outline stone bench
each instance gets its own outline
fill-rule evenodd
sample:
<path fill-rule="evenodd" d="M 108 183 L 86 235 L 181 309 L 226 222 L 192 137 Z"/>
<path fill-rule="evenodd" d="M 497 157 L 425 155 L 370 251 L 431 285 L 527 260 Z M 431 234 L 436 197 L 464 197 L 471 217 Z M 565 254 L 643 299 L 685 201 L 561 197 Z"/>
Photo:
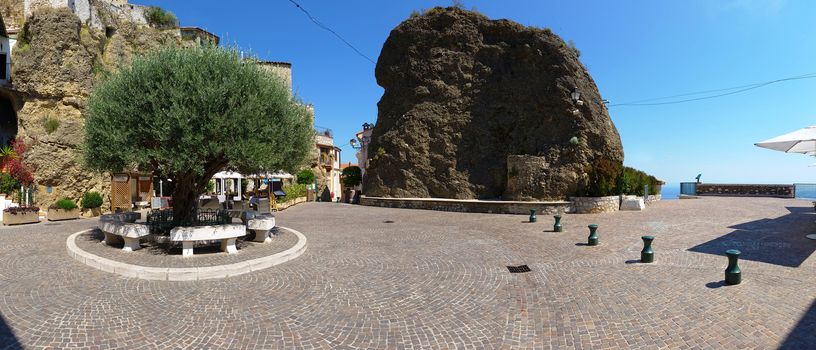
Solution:
<path fill-rule="evenodd" d="M 141 218 L 141 213 L 137 212 L 126 212 L 122 213 L 105 214 L 100 216 L 100 221 L 116 221 L 128 223 L 134 223 Z"/>
<path fill-rule="evenodd" d="M 185 227 L 177 227 L 172 229 L 170 233 L 170 241 L 175 242 L 182 242 L 182 255 L 186 257 L 193 255 L 193 246 L 196 241 L 221 240 L 221 250 L 231 254 L 237 253 L 237 249 L 235 245 L 237 237 L 246 236 L 246 227 L 241 224 L 226 224 L 222 225 Z"/>
<path fill-rule="evenodd" d="M 140 238 L 150 235 L 147 225 L 131 223 L 115 220 L 109 220 L 107 221 L 101 221 L 99 226 L 105 237 L 103 243 L 107 245 L 112 245 L 124 241 L 123 251 L 132 251 L 140 249 Z"/>
<path fill-rule="evenodd" d="M 271 238 L 270 234 L 271 230 L 275 227 L 275 217 L 270 214 L 262 214 L 247 220 L 247 224 L 246 228 L 254 232 L 255 237 L 252 241 L 258 242 L 262 242 L 266 243 L 271 242 Z"/>

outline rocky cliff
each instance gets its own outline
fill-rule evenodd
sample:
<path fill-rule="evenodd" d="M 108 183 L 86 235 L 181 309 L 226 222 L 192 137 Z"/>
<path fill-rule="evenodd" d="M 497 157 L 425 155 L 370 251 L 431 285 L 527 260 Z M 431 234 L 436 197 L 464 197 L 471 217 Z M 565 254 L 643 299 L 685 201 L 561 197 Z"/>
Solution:
<path fill-rule="evenodd" d="M 95 83 L 124 64 L 128 64 L 133 56 L 171 42 L 181 42 L 177 31 L 162 31 L 146 26 L 140 26 L 107 12 L 104 7 L 93 7 L 106 30 L 91 28 L 66 8 L 38 10 L 26 19 L 12 56 L 12 89 L 22 102 L 17 108 L 18 136 L 31 144 L 25 161 L 33 167 L 35 180 L 38 186 L 37 203 L 44 206 L 61 197 L 79 199 L 84 192 L 92 190 L 100 191 L 107 202 L 110 180 L 108 175 L 89 172 L 83 169 L 80 151 L 83 130 L 86 101 Z M 46 186 L 52 186 L 52 193 L 47 193 Z M 91 1 L 92 6 L 96 6 L 96 1 Z"/>
<path fill-rule="evenodd" d="M 577 57 L 577 52 L 549 30 L 523 26 L 508 20 L 491 20 L 480 14 L 456 8 L 434 8 L 422 15 L 410 18 L 394 28 L 384 45 L 376 66 L 376 79 L 385 91 L 378 105 L 378 119 L 369 148 L 369 163 L 364 188 L 367 196 L 410 197 L 537 199 L 560 199 L 572 194 L 590 191 L 602 182 L 608 182 L 620 171 L 623 155 L 620 137 L 607 112 L 594 81 Z M 571 94 L 575 88 L 581 93 L 580 102 L 573 101 Z"/>

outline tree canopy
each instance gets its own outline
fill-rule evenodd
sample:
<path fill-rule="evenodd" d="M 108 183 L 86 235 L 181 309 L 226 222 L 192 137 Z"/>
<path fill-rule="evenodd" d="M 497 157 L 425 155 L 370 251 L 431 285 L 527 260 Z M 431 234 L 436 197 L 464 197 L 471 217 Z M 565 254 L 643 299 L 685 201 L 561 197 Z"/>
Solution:
<path fill-rule="evenodd" d="M 89 99 L 84 142 L 86 164 L 92 170 L 114 172 L 130 169 L 148 170 L 176 181 L 174 197 L 187 196 L 190 201 L 203 191 L 210 176 L 226 167 L 247 173 L 282 170 L 293 171 L 306 161 L 313 142 L 312 119 L 306 107 L 294 100 L 281 79 L 257 65 L 242 59 L 235 50 L 212 46 L 189 48 L 170 46 L 135 59 L 130 67 L 125 67 L 98 85 Z"/>
<path fill-rule="evenodd" d="M 308 169 L 303 169 L 296 174 L 296 179 L 298 184 L 312 184 L 315 182 L 316 176 L 312 170 Z"/>
<path fill-rule="evenodd" d="M 342 170 L 341 176 L 341 180 L 345 186 L 350 187 L 354 187 L 360 185 L 362 181 L 362 173 L 361 169 L 357 166 L 349 166 Z"/>

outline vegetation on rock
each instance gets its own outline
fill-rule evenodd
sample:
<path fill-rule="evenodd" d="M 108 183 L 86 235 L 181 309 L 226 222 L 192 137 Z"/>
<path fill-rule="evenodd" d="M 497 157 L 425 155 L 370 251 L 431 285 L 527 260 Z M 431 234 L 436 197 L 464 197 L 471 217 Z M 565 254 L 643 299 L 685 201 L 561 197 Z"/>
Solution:
<path fill-rule="evenodd" d="M 60 124 L 60 120 L 52 116 L 48 116 L 50 117 L 45 118 L 43 122 L 43 126 L 46 131 L 47 134 L 50 134 L 54 132 L 59 128 Z"/>
<path fill-rule="evenodd" d="M 170 46 L 133 60 L 132 66 L 123 68 L 96 87 L 89 99 L 85 133 L 85 163 L 91 170 L 116 172 L 128 169 L 148 170 L 159 176 L 170 178 L 175 184 L 173 195 L 174 216 L 181 222 L 188 221 L 200 194 L 206 189 L 209 179 L 217 172 L 225 168 L 233 168 L 246 174 L 281 170 L 293 171 L 303 164 L 312 146 L 314 136 L 310 114 L 304 105 L 292 99 L 285 85 L 277 78 L 257 65 L 244 63 L 236 50 L 213 46 L 186 48 Z"/>
<path fill-rule="evenodd" d="M 91 192 L 86 192 L 83 196 L 81 200 L 81 204 L 82 208 L 89 209 L 98 208 L 102 206 L 103 202 L 103 198 L 99 193 L 94 191 L 89 191 Z"/>
<path fill-rule="evenodd" d="M 158 28 L 173 28 L 178 27 L 179 23 L 177 18 L 172 12 L 168 11 L 156 6 L 150 6 L 144 13 L 146 21 L 152 26 Z"/>

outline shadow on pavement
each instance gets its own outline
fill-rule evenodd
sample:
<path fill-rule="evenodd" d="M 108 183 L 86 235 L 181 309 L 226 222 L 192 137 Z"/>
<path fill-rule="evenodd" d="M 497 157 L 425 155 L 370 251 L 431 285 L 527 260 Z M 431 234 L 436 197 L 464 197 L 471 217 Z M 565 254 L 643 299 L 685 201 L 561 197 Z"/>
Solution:
<path fill-rule="evenodd" d="M 741 251 L 740 259 L 762 262 L 791 267 L 799 267 L 816 249 L 816 240 L 807 239 L 804 235 L 816 232 L 816 215 L 810 207 L 787 207 L 790 213 L 774 219 L 762 219 L 731 226 L 735 231 L 689 249 L 689 251 L 725 256 L 725 251 L 729 249 L 736 249 Z"/>
<path fill-rule="evenodd" d="M 816 332 L 813 331 L 816 329 L 816 300 L 814 300 L 810 307 L 799 321 L 796 326 L 788 335 L 779 349 L 813 349 L 816 345 Z"/>
<path fill-rule="evenodd" d="M 22 349 L 22 345 L 18 341 L 12 330 L 8 325 L 4 317 L 0 314 L 0 348 L 5 349 Z"/>

